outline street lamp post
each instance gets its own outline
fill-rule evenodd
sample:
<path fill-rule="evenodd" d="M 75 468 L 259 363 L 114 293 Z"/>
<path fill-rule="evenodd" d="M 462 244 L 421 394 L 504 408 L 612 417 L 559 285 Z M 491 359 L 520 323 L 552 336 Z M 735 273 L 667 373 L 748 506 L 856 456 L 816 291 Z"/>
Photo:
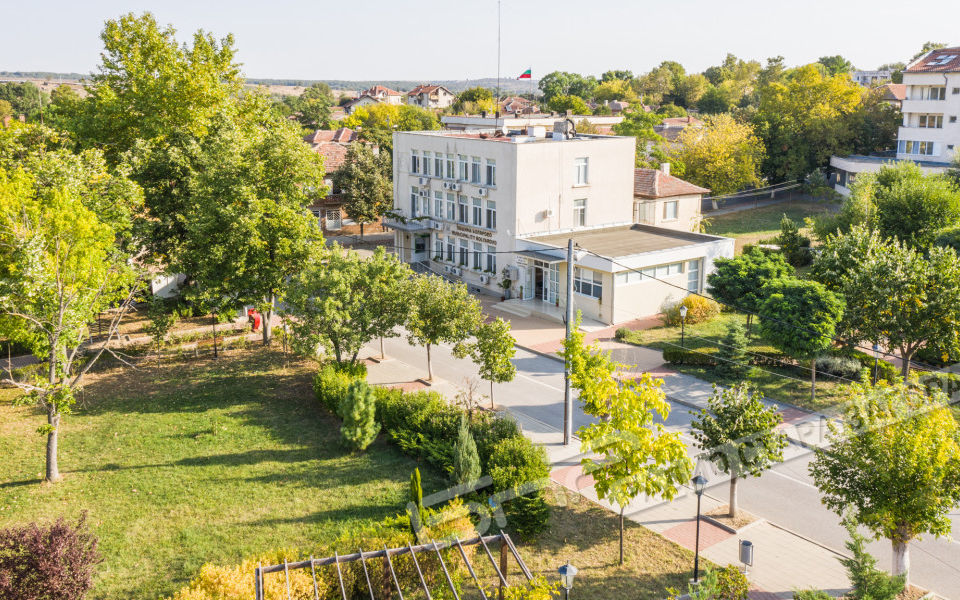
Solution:
<path fill-rule="evenodd" d="M 566 564 L 557 569 L 561 576 L 561 580 L 564 590 L 564 600 L 569 600 L 569 592 L 572 587 L 574 578 L 578 570 L 575 566 L 571 565 L 568 559 Z"/>
<path fill-rule="evenodd" d="M 880 347 L 878 343 L 873 344 L 873 349 L 875 356 L 875 364 L 873 380 L 873 384 L 876 385 L 878 380 L 878 367 Z"/>
<path fill-rule="evenodd" d="M 215 310 L 212 313 L 213 338 L 214 359 L 218 359 L 217 338 L 216 330 L 217 314 Z"/>
<path fill-rule="evenodd" d="M 685 318 L 688 311 L 687 307 L 685 305 L 681 305 L 679 309 L 679 313 L 681 318 L 681 348 L 685 348 Z"/>
<path fill-rule="evenodd" d="M 699 539 L 700 521 L 701 499 L 708 481 L 702 474 L 698 474 L 692 481 L 697 498 L 697 518 L 695 542 L 695 554 L 694 573 L 693 584 L 699 583 Z"/>

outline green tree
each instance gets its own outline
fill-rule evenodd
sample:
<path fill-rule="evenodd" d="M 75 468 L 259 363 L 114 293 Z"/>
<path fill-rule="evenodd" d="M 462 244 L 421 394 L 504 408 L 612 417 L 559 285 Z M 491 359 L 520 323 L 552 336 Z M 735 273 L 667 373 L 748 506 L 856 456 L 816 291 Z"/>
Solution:
<path fill-rule="evenodd" d="M 773 83 L 759 90 L 760 94 L 759 105 L 752 122 L 758 135 L 766 146 L 766 159 L 763 166 L 764 174 L 774 182 L 802 178 L 815 169 L 826 166 L 831 155 L 851 153 L 854 148 L 853 139 L 854 133 L 849 123 L 861 108 L 862 90 L 847 77 L 831 77 L 822 75 L 813 65 L 797 68 L 786 83 Z"/>
<path fill-rule="evenodd" d="M 810 471 L 823 496 L 822 503 L 840 515 L 851 510 L 852 517 L 876 536 L 889 539 L 893 547 L 892 574 L 909 576 L 909 544 L 915 538 L 928 533 L 938 537 L 949 535 L 951 530 L 950 513 L 960 500 L 960 432 L 942 393 L 936 390 L 930 395 L 918 387 L 903 383 L 890 385 L 882 381 L 876 386 L 856 384 L 852 387 L 851 401 L 843 420 L 830 421 L 829 444 L 818 450 Z"/>
<path fill-rule="evenodd" d="M 567 95 L 572 79 L 571 74 L 560 71 L 554 71 L 542 77 L 539 81 L 538 86 L 542 93 L 544 102 L 549 104 L 554 97 Z"/>
<path fill-rule="evenodd" d="M 714 370 L 719 375 L 730 378 L 741 378 L 746 376 L 749 371 L 749 358 L 747 354 L 748 341 L 745 328 L 739 321 L 734 321 L 727 327 L 727 332 L 717 353 L 718 363 Z"/>
<path fill-rule="evenodd" d="M 481 86 L 477 86 L 465 90 L 459 94 L 452 107 L 453 111 L 457 113 L 466 112 L 475 112 L 485 111 L 491 113 L 496 110 L 496 103 L 494 102 L 493 93 L 487 88 Z"/>
<path fill-rule="evenodd" d="M 334 175 L 334 185 L 341 189 L 342 205 L 348 216 L 361 225 L 361 240 L 363 240 L 364 228 L 365 224 L 375 222 L 393 206 L 392 160 L 387 152 L 379 153 L 365 144 L 350 144 L 343 164 Z"/>
<path fill-rule="evenodd" d="M 4 99 L 0 99 L 0 118 L 4 118 L 13 115 L 13 108 L 10 102 Z"/>
<path fill-rule="evenodd" d="M 662 117 L 653 113 L 646 113 L 643 109 L 624 114 L 623 122 L 613 125 L 613 130 L 616 135 L 634 137 L 636 141 L 636 167 L 659 167 L 660 158 L 667 159 L 659 145 L 665 140 L 655 132 L 654 127 L 662 122 Z"/>
<path fill-rule="evenodd" d="M 946 48 L 948 44 L 940 42 L 935 42 L 929 41 L 925 42 L 921 50 L 912 57 L 910 62 L 917 59 L 931 51 L 939 49 Z"/>
<path fill-rule="evenodd" d="M 583 115 L 592 114 L 585 101 L 578 96 L 570 95 L 559 95 L 553 97 L 548 104 L 549 110 L 560 113 L 569 113 L 577 115 Z"/>
<path fill-rule="evenodd" d="M 151 336 L 157 348 L 157 360 L 158 368 L 161 368 L 162 351 L 162 347 L 170 331 L 171 331 L 177 320 L 176 314 L 168 311 L 164 299 L 158 296 L 154 296 L 151 301 L 148 311 L 149 320 L 144 326 L 144 332 Z"/>
<path fill-rule="evenodd" d="M 784 79 L 786 68 L 784 64 L 784 56 L 777 56 L 768 58 L 766 66 L 761 69 L 758 75 L 758 86 L 761 87 L 769 85 L 773 83 L 782 83 Z"/>
<path fill-rule="evenodd" d="M 23 381 L 8 380 L 26 393 L 18 399 L 18 403 L 34 403 L 44 411 L 48 422 L 37 431 L 47 436 L 45 480 L 53 483 L 60 479 L 58 464 L 58 435 L 61 418 L 71 412 L 84 375 L 106 350 L 106 340 L 97 347 L 87 342 L 90 316 L 115 306 L 107 340 L 117 331 L 119 321 L 129 308 L 140 281 L 129 264 L 130 256 L 117 247 L 117 235 L 113 228 L 100 221 L 75 190 L 67 186 L 47 189 L 37 185 L 35 177 L 21 170 L 10 173 L 0 167 L 0 334 L 29 348 L 33 354 L 45 359 L 46 377 Z"/>
<path fill-rule="evenodd" d="M 743 384 L 727 389 L 714 388 L 712 396 L 708 401 L 708 409 L 701 410 L 692 423 L 693 435 L 700 449 L 713 464 L 722 472 L 730 475 L 729 514 L 732 519 L 739 515 L 737 485 L 740 479 L 752 476 L 759 476 L 773 464 L 783 461 L 783 451 L 787 444 L 786 435 L 778 431 L 777 427 L 782 421 L 775 405 L 765 406 L 761 391 L 750 389 L 749 384 Z"/>
<path fill-rule="evenodd" d="M 795 267 L 800 267 L 808 265 L 812 259 L 812 254 L 810 250 L 811 243 L 809 238 L 800 234 L 799 229 L 795 222 L 784 214 L 781 220 L 781 231 L 776 239 L 781 251 L 789 264 Z"/>
<path fill-rule="evenodd" d="M 395 328 L 407 320 L 411 304 L 408 294 L 408 279 L 411 274 L 409 267 L 380 247 L 366 260 L 356 253 L 334 244 L 323 256 L 306 262 L 291 282 L 286 299 L 289 314 L 293 317 L 292 328 L 299 347 L 315 349 L 320 346 L 333 350 L 337 361 L 354 363 L 363 345 L 379 337 L 391 337 L 397 335 Z"/>
<path fill-rule="evenodd" d="M 844 299 L 817 282 L 787 278 L 769 281 L 760 292 L 766 297 L 760 308 L 761 335 L 776 347 L 790 356 L 811 361 L 811 399 L 815 401 L 816 370 L 815 365 L 816 357 L 832 346 L 837 324 L 844 314 Z"/>
<path fill-rule="evenodd" d="M 847 597 L 851 600 L 895 600 L 905 588 L 905 575 L 890 575 L 876 567 L 876 559 L 865 549 L 866 537 L 858 533 L 855 522 L 847 516 L 843 522 L 850 538 L 845 544 L 852 557 L 838 557 L 839 562 L 846 568 L 853 589 Z"/>
<path fill-rule="evenodd" d="M 611 81 L 630 81 L 634 79 L 633 71 L 628 70 L 608 70 L 601 75 L 601 83 L 605 83 Z"/>
<path fill-rule="evenodd" d="M 877 226 L 881 234 L 888 238 L 897 238 L 914 247 L 923 250 L 930 248 L 940 229 L 960 224 L 960 189 L 943 176 L 925 175 L 915 163 L 905 160 L 894 165 L 884 166 L 875 176 L 875 184 L 871 186 L 874 204 L 876 208 Z"/>
<path fill-rule="evenodd" d="M 334 103 L 333 92 L 327 83 L 317 82 L 306 88 L 299 98 L 300 100 L 298 111 L 301 115 L 300 122 L 305 125 L 323 128 L 329 127 L 331 123 L 331 107 Z"/>
<path fill-rule="evenodd" d="M 564 348 L 561 354 L 569 364 L 572 387 L 579 390 L 584 412 L 598 419 L 595 423 L 580 427 L 577 434 L 581 441 L 581 451 L 587 454 L 596 453 L 603 456 L 603 461 L 585 457 L 581 462 L 585 473 L 593 477 L 598 496 L 620 507 L 620 564 L 623 564 L 623 516 L 625 507 L 640 495 L 659 495 L 670 501 L 676 494 L 678 485 L 688 482 L 692 473 L 692 464 L 678 432 L 669 432 L 654 417 L 666 420 L 671 409 L 661 388 L 663 380 L 655 380 L 646 372 L 639 379 L 623 376 L 627 366 L 612 361 L 609 353 L 601 353 L 597 347 L 587 347 L 584 342 L 584 335 L 579 329 L 579 312 L 572 335 L 564 341 Z"/>
<path fill-rule="evenodd" d="M 747 330 L 749 335 L 753 314 L 760 312 L 764 297 L 762 289 L 767 282 L 791 275 L 793 271 L 781 254 L 769 254 L 758 248 L 754 247 L 737 257 L 715 259 L 714 272 L 708 275 L 707 280 L 710 287 L 710 294 L 718 301 L 747 311 Z"/>
<path fill-rule="evenodd" d="M 41 106 L 46 107 L 49 103 L 45 93 L 42 93 L 38 86 L 29 80 L 22 82 L 8 82 L 0 83 L 0 99 L 9 103 L 12 115 L 25 115 L 29 122 L 38 120 Z"/>
<path fill-rule="evenodd" d="M 597 102 L 612 101 L 625 101 L 629 102 L 636 99 L 636 95 L 630 85 L 629 81 L 621 80 L 613 80 L 599 84 L 595 89 L 593 97 Z"/>
<path fill-rule="evenodd" d="M 441 343 L 453 344 L 456 353 L 462 352 L 460 346 L 477 331 L 482 321 L 482 313 L 479 301 L 469 294 L 466 286 L 462 284 L 451 284 L 442 278 L 428 275 L 415 277 L 411 283 L 408 301 L 412 307 L 407 326 L 409 343 L 426 346 L 427 354 L 428 380 L 433 380 L 432 369 L 431 346 Z"/>
<path fill-rule="evenodd" d="M 711 190 L 713 195 L 720 196 L 732 193 L 748 186 L 761 184 L 759 170 L 764 158 L 764 148 L 750 126 L 739 123 L 729 115 L 719 115 L 707 119 L 703 129 L 688 127 L 681 134 L 672 156 L 684 164 L 684 179 Z"/>
<path fill-rule="evenodd" d="M 423 511 L 423 493 L 421 476 L 418 467 L 414 471 L 411 475 L 410 487 L 411 501 L 419 511 Z"/>
<path fill-rule="evenodd" d="M 468 484 L 477 481 L 481 474 L 480 461 L 475 441 L 471 433 L 465 416 L 461 416 L 457 438 L 453 450 L 453 470 L 452 475 L 454 483 L 458 485 Z"/>
<path fill-rule="evenodd" d="M 343 422 L 341 428 L 341 443 L 352 451 L 363 451 L 375 440 L 382 426 L 376 420 L 376 399 L 371 387 L 362 381 L 356 380 L 351 383 L 341 403 L 340 412 L 343 416 Z"/>
<path fill-rule="evenodd" d="M 821 248 L 812 270 L 812 277 L 845 296 L 847 307 L 839 329 L 849 341 L 869 341 L 875 344 L 881 343 L 898 350 L 903 360 L 902 374 L 905 378 L 909 372 L 910 362 L 917 350 L 925 346 L 937 348 L 951 356 L 960 350 L 960 259 L 952 248 L 934 247 L 925 255 L 895 240 L 887 240 L 863 227 L 855 227 L 849 233 L 828 236 Z"/>
<path fill-rule="evenodd" d="M 691 74 L 682 79 L 678 87 L 675 91 L 678 104 L 689 109 L 695 108 L 699 108 L 699 102 L 706 92 L 710 84 L 706 78 L 701 74 Z"/>
<path fill-rule="evenodd" d="M 498 317 L 494 322 L 481 324 L 475 332 L 475 339 L 472 343 L 461 345 L 456 353 L 458 358 L 462 358 L 469 354 L 474 362 L 479 368 L 480 378 L 490 382 L 490 390 L 491 408 L 493 408 L 493 384 L 510 382 L 515 378 L 517 370 L 511 359 L 516 355 L 515 340 L 510 332 L 510 322 Z"/>
<path fill-rule="evenodd" d="M 840 55 L 834 55 L 832 56 L 828 56 L 820 57 L 817 62 L 825 67 L 829 76 L 845 75 L 854 70 L 854 67 L 852 63 Z"/>
<path fill-rule="evenodd" d="M 709 115 L 714 114 L 720 114 L 729 112 L 734 108 L 735 104 L 729 93 L 729 89 L 709 84 L 704 91 L 697 103 L 697 108 L 703 113 Z"/>
<path fill-rule="evenodd" d="M 862 97 L 860 110 L 852 116 L 850 125 L 853 135 L 853 146 L 857 152 L 864 153 L 888 151 L 896 149 L 896 138 L 899 127 L 903 122 L 903 116 L 900 110 L 885 100 L 883 89 L 878 87 L 873 89 L 861 88 Z"/>

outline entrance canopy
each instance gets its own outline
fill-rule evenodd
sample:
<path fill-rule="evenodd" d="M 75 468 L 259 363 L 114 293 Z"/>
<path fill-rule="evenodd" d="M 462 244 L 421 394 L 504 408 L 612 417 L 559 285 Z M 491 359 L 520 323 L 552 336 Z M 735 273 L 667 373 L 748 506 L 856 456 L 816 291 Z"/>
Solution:
<path fill-rule="evenodd" d="M 516 251 L 516 255 L 535 260 L 545 262 L 549 264 L 560 263 L 566 262 L 566 256 L 559 257 L 545 251 L 529 250 L 523 250 L 521 251 Z"/>

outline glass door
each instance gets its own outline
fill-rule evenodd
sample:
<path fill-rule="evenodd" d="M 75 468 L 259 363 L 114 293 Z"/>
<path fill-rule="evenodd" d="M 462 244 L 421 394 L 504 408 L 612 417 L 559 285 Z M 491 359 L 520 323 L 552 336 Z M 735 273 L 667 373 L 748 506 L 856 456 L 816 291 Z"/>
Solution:
<path fill-rule="evenodd" d="M 524 283 L 522 293 L 522 299 L 526 300 L 534 298 L 535 286 L 535 275 L 536 267 L 526 267 Z"/>
<path fill-rule="evenodd" d="M 548 285 L 544 285 L 544 300 L 550 303 L 556 303 L 559 296 L 559 263 L 551 263 L 546 273 L 548 280 Z"/>

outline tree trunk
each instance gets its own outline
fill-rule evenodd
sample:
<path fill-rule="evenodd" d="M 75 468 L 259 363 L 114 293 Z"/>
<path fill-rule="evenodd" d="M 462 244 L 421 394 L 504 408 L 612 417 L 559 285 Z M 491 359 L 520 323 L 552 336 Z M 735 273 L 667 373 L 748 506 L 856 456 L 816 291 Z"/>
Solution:
<path fill-rule="evenodd" d="M 906 585 L 910 586 L 909 577 L 909 569 L 910 565 L 909 550 L 909 542 L 903 541 L 892 541 L 893 548 L 892 565 L 892 574 L 895 575 L 907 574 Z"/>
<path fill-rule="evenodd" d="M 915 351 L 906 352 L 901 349 L 901 353 L 903 361 L 901 369 L 901 374 L 905 381 L 908 377 L 910 368 L 910 361 Z"/>
<path fill-rule="evenodd" d="M 748 313 L 747 318 L 746 336 L 749 338 L 751 331 L 752 321 L 753 315 Z"/>
<path fill-rule="evenodd" d="M 491 389 L 490 398 L 491 403 L 490 407 L 493 411 L 495 406 L 494 404 L 493 385 L 494 383 L 492 379 L 490 382 L 490 391 Z"/>
<path fill-rule="evenodd" d="M 53 483 L 59 481 L 61 477 L 59 472 L 58 463 L 58 429 L 60 416 L 55 407 L 51 405 L 48 409 L 48 424 L 53 428 L 48 434 L 46 450 L 46 481 Z"/>
<path fill-rule="evenodd" d="M 711 198 L 711 203 L 713 211 L 714 210 L 718 210 L 718 204 L 716 199 Z"/>
<path fill-rule="evenodd" d="M 620 517 L 619 521 L 620 527 L 619 557 L 619 564 L 623 566 L 624 560 L 624 554 L 623 550 L 624 542 L 624 508 L 625 507 L 621 506 Z"/>
<path fill-rule="evenodd" d="M 361 228 L 360 237 L 360 241 L 363 242 L 364 238 L 364 224 L 361 220 L 360 225 L 360 230 Z"/>
<path fill-rule="evenodd" d="M 272 319 L 274 312 L 274 308 L 276 297 L 272 291 L 268 299 L 269 306 L 264 316 L 263 327 L 263 345 L 268 346 L 270 345 L 272 338 Z"/>
<path fill-rule="evenodd" d="M 737 489 L 738 477 L 736 476 L 731 476 L 730 482 L 729 501 L 729 516 L 734 519 L 739 516 L 739 509 Z"/>
<path fill-rule="evenodd" d="M 811 366 L 811 401 L 815 401 L 816 381 L 816 357 L 812 359 Z"/>
<path fill-rule="evenodd" d="M 380 335 L 380 346 L 381 352 L 380 359 L 383 360 L 385 359 L 384 342 L 384 337 Z"/>
<path fill-rule="evenodd" d="M 427 342 L 426 346 L 427 354 L 428 380 L 429 381 L 433 381 L 432 369 L 431 354 L 431 344 Z"/>

